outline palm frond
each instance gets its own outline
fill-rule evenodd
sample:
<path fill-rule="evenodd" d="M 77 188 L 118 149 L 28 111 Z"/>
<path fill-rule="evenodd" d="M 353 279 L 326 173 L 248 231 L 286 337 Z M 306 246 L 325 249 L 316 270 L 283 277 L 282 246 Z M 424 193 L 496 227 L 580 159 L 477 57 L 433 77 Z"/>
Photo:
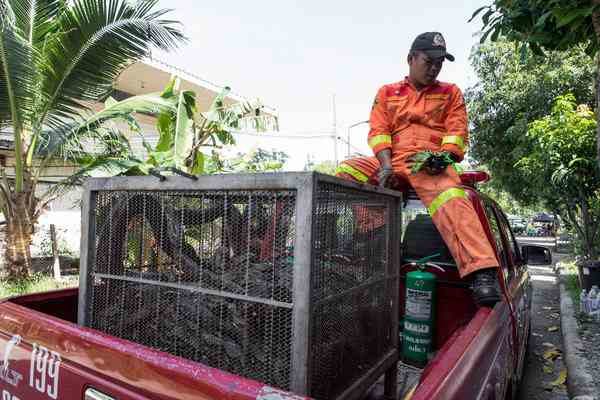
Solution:
<path fill-rule="evenodd" d="M 33 114 L 33 98 L 31 90 L 34 86 L 33 58 L 34 50 L 19 34 L 15 24 L 16 18 L 3 18 L 0 27 L 0 117 L 1 125 L 12 125 L 15 147 L 15 191 L 20 192 L 23 187 L 24 155 L 24 144 L 28 140 L 30 124 L 30 118 Z M 5 2 L 6 9 L 10 8 L 10 4 Z M 9 14 L 14 14 L 14 10 L 10 10 Z"/>
<path fill-rule="evenodd" d="M 0 30 L 4 28 L 7 24 L 14 24 L 16 17 L 11 4 L 8 0 L 0 0 Z"/>
<path fill-rule="evenodd" d="M 5 19 L 0 30 L 0 121 L 16 127 L 22 127 L 27 120 L 27 116 L 32 110 L 31 90 L 33 83 L 33 72 L 32 65 L 33 49 L 19 35 L 13 21 Z"/>
<path fill-rule="evenodd" d="M 33 46 L 41 44 L 46 35 L 52 28 L 54 24 L 53 19 L 66 9 L 64 0 L 8 0 L 14 13 L 14 24 L 23 39 Z"/>
<path fill-rule="evenodd" d="M 112 91 L 114 81 L 127 66 L 147 55 L 152 47 L 168 50 L 175 48 L 184 40 L 183 34 L 178 30 L 174 21 L 160 19 L 168 10 L 152 11 L 159 0 L 141 0 L 133 4 L 126 0 L 79 0 L 58 18 L 57 26 L 61 34 L 52 36 L 45 46 L 45 64 L 43 70 L 44 79 L 41 90 L 45 104 L 39 116 L 45 119 L 44 124 L 53 127 L 59 126 L 65 119 L 70 119 L 84 107 L 84 103 L 98 101 L 104 98 Z"/>

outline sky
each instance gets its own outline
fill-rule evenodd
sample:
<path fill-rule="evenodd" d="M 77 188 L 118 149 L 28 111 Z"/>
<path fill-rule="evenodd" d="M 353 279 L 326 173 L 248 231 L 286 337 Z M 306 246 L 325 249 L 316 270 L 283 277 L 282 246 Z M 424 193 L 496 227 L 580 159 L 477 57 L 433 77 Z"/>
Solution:
<path fill-rule="evenodd" d="M 360 1 L 356 0 L 272 0 L 207 2 L 195 0 L 162 0 L 158 6 L 173 9 L 168 17 L 182 22 L 184 31 L 189 40 L 181 49 L 167 54 L 155 52 L 154 56 L 216 84 L 230 86 L 234 92 L 251 99 L 257 99 L 277 110 L 280 124 L 279 137 L 259 137 L 239 136 L 236 151 L 245 152 L 254 147 L 283 150 L 291 157 L 286 170 L 300 170 L 309 156 L 315 161 L 335 160 L 334 140 L 324 136 L 336 134 L 346 140 L 349 126 L 367 119 L 377 89 L 384 84 L 402 80 L 408 71 L 406 57 L 412 41 L 420 33 L 427 31 L 441 31 L 446 39 L 448 51 L 456 57 L 456 62 L 446 62 L 438 79 L 455 83 L 464 89 L 476 83 L 468 59 L 472 46 L 478 42 L 475 35 L 481 28 L 480 19 L 467 23 L 473 11 L 490 2 L 485 0 L 468 0 L 461 2 L 442 0 L 419 1 L 387 0 Z M 363 124 L 350 129 L 351 150 L 371 155 L 366 143 L 367 125 Z M 347 154 L 347 145 L 338 140 L 337 159 L 342 160 Z M 307 138 L 314 135 L 322 135 L 318 138 Z"/>

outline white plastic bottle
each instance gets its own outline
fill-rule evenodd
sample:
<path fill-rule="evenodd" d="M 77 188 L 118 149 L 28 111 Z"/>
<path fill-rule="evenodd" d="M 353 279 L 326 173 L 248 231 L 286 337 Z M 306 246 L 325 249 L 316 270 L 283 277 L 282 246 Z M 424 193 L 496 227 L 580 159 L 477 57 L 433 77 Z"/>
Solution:
<path fill-rule="evenodd" d="M 591 314 L 594 310 L 594 305 L 598 292 L 598 287 L 595 285 L 593 285 L 588 294 L 586 302 L 586 312 L 587 314 Z"/>
<path fill-rule="evenodd" d="M 594 314 L 599 310 L 598 297 L 600 295 L 600 291 L 597 291 L 595 295 L 591 293 L 590 292 L 589 298 L 590 296 L 590 314 Z"/>
<path fill-rule="evenodd" d="M 582 289 L 581 293 L 580 291 L 579 307 L 579 311 L 582 313 L 587 313 L 586 305 L 587 295 L 586 290 L 584 289 Z"/>

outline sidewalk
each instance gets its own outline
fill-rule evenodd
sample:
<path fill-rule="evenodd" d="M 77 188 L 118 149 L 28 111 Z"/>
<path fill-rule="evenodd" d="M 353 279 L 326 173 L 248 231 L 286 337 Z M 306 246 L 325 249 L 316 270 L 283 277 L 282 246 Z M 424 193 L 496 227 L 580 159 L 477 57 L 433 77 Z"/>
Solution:
<path fill-rule="evenodd" d="M 589 371 L 595 371 L 591 374 L 595 387 L 600 389 L 600 322 L 592 322 L 584 320 L 579 320 L 578 323 L 579 327 L 578 332 L 584 347 L 583 352 L 587 358 Z"/>
<path fill-rule="evenodd" d="M 560 320 L 560 297 L 558 283 L 552 266 L 547 266 L 530 266 L 529 271 L 531 275 L 533 288 L 531 332 L 523 379 L 521 383 L 518 395 L 518 400 L 565 400 L 569 399 L 565 385 L 559 384 L 555 385 L 551 383 L 558 381 L 561 373 L 567 369 L 562 356 L 563 344 L 561 337 Z"/>
<path fill-rule="evenodd" d="M 574 301 L 565 287 L 565 275 L 562 275 L 560 284 L 561 304 L 561 324 L 563 332 L 563 341 L 565 349 L 565 358 L 569 374 L 568 386 L 570 395 L 575 399 L 585 400 L 600 399 L 600 394 L 598 390 L 600 386 L 600 345 L 600 322 L 594 322 L 579 314 L 578 310 L 579 306 L 577 301 Z"/>

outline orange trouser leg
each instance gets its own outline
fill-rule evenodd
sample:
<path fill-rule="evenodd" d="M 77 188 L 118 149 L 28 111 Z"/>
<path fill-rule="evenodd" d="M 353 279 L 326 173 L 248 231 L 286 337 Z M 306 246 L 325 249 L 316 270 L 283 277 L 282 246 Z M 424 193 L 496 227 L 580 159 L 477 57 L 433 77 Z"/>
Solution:
<path fill-rule="evenodd" d="M 431 211 L 433 221 L 458 265 L 461 278 L 479 269 L 499 266 L 494 250 L 487 240 L 482 240 L 486 236 L 480 221 L 470 201 L 464 197 L 460 196 L 460 191 L 451 191 L 460 186 L 460 179 L 454 169 L 449 167 L 441 175 L 431 176 L 422 171 L 414 175 L 411 174 L 407 160 L 414 152 L 394 152 L 393 164 L 394 172 L 409 181 L 423 203 Z M 361 157 L 344 161 L 338 169 L 336 175 L 340 177 L 362 183 L 367 182 L 377 184 L 376 173 L 379 167 L 379 161 L 374 157 Z M 362 224 L 364 229 L 377 227 L 372 214 L 362 210 L 357 210 L 360 219 L 371 222 Z"/>
<path fill-rule="evenodd" d="M 460 186 L 460 179 L 454 168 L 449 167 L 441 174 L 432 176 L 423 171 L 413 175 L 411 174 L 405 157 L 395 157 L 393 161 L 395 172 L 407 178 L 421 200 L 428 209 L 433 221 L 458 265 L 460 277 L 463 277 L 479 269 L 499 266 L 494 250 L 488 241 L 478 216 L 472 204 Z"/>
<path fill-rule="evenodd" d="M 380 166 L 379 162 L 376 157 L 357 157 L 343 161 L 336 169 L 336 176 L 345 179 L 361 183 L 377 184 L 377 172 Z"/>
<path fill-rule="evenodd" d="M 376 173 L 380 165 L 378 160 L 374 157 L 358 157 L 343 161 L 336 170 L 336 176 L 341 178 L 360 183 L 369 183 L 374 185 L 378 184 Z M 377 207 L 354 206 L 353 211 L 357 225 L 357 232 L 362 233 L 372 231 L 386 224 L 385 210 Z"/>

